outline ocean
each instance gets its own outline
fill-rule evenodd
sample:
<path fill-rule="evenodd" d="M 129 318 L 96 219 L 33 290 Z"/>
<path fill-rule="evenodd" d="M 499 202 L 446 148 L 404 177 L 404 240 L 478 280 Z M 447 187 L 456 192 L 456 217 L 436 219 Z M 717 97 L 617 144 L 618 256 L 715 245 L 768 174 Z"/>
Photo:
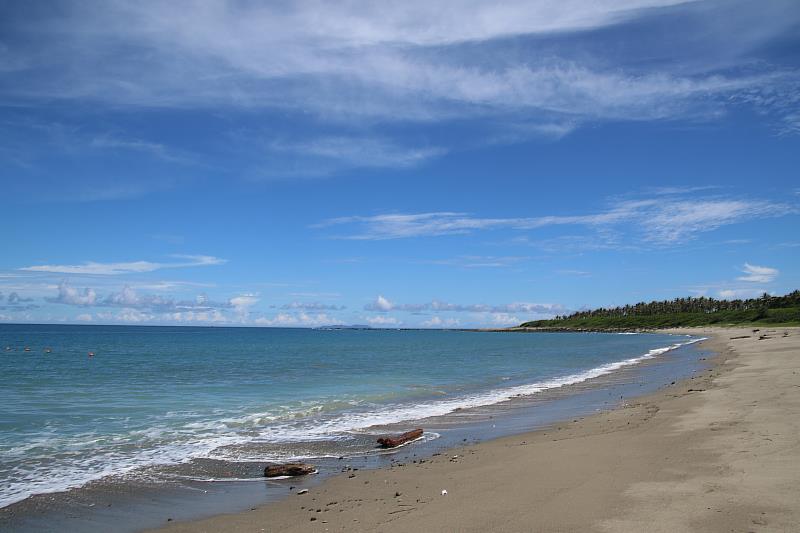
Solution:
<path fill-rule="evenodd" d="M 217 481 L 259 478 L 264 462 L 362 456 L 377 453 L 375 437 L 391 428 L 413 427 L 420 419 L 453 415 L 533 397 L 592 380 L 666 356 L 699 339 L 661 334 L 557 333 L 515 333 L 426 330 L 313 330 L 307 329 L 22 325 L 0 325 L 0 508 L 39 494 L 58 493 L 109 478 L 142 482 Z M 426 432 L 426 441 L 440 437 L 436 432 Z"/>

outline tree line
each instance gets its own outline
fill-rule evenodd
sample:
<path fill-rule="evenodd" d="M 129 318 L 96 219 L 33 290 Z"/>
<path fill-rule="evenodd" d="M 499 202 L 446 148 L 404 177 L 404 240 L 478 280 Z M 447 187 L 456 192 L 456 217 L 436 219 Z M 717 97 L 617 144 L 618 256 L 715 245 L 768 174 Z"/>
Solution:
<path fill-rule="evenodd" d="M 634 317 L 680 313 L 714 313 L 722 311 L 764 311 L 771 309 L 800 307 L 800 289 L 782 296 L 773 296 L 766 293 L 757 298 L 745 299 L 717 299 L 703 296 L 678 298 L 672 300 L 652 301 L 607 308 L 600 308 L 589 310 L 580 310 L 568 315 L 558 315 L 552 320 L 559 321 L 601 317 L 608 318 Z"/>

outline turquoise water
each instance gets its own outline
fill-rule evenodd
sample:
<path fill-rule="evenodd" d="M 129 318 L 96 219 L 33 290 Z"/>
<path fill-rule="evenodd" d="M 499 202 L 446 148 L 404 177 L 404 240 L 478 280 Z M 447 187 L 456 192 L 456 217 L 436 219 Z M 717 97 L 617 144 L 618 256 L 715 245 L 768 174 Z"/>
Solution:
<path fill-rule="evenodd" d="M 450 413 L 459 409 L 489 405 L 596 377 L 658 355 L 694 339 L 664 335 L 479 333 L 458 331 L 318 330 L 298 329 L 0 325 L 0 507 L 34 494 L 66 490 L 106 476 L 166 476 L 174 467 L 209 458 L 227 462 L 260 461 L 371 451 L 378 426 Z"/>

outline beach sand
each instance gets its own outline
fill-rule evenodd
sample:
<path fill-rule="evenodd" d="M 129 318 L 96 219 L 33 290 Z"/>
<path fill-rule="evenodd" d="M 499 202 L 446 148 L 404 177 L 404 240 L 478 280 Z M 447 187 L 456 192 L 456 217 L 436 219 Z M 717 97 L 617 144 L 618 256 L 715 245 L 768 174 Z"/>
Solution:
<path fill-rule="evenodd" d="M 620 408 L 537 431 L 455 449 L 421 462 L 336 476 L 302 494 L 246 512 L 185 523 L 173 523 L 163 530 L 171 532 L 264 531 L 500 532 L 543 531 L 675 532 L 680 531 L 800 531 L 800 328 L 750 329 L 695 328 L 676 332 L 710 336 L 704 347 L 717 353 L 712 369 L 646 397 L 631 400 Z"/>

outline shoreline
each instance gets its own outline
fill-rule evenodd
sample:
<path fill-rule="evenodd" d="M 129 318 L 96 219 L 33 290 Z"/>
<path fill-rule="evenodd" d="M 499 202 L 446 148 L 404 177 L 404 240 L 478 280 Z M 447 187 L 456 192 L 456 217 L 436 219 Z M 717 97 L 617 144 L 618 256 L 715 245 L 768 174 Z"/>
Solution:
<path fill-rule="evenodd" d="M 709 336 L 702 347 L 713 352 L 708 371 L 653 393 L 635 398 L 618 408 L 529 432 L 454 448 L 430 458 L 328 478 L 305 493 L 243 512 L 194 521 L 173 523 L 155 531 L 344 531 L 518 531 L 527 530 L 570 531 L 787 530 L 800 520 L 800 453 L 797 411 L 800 401 L 791 395 L 800 384 L 800 328 L 763 328 L 770 336 L 762 341 L 748 328 L 667 329 L 668 333 Z M 771 383 L 770 376 L 783 376 L 774 386 L 757 386 Z M 757 474 L 769 468 L 770 476 Z M 779 446 L 778 456 L 769 448 Z"/>
<path fill-rule="evenodd" d="M 762 341 L 748 328 L 696 328 L 665 330 L 670 333 L 710 336 L 702 345 L 715 353 L 708 371 L 651 394 L 636 398 L 619 408 L 534 431 L 452 449 L 426 460 L 398 463 L 386 468 L 330 477 L 306 493 L 244 512 L 173 524 L 157 531 L 306 531 L 310 530 L 383 531 L 452 531 L 589 530 L 626 531 L 653 530 L 653 515 L 661 516 L 662 530 L 761 530 L 800 520 L 800 505 L 787 503 L 800 501 L 798 451 L 783 446 L 782 467 L 769 477 L 741 478 L 742 460 L 748 468 L 764 469 L 762 435 L 743 428 L 742 424 L 759 425 L 758 420 L 739 420 L 741 414 L 753 413 L 757 405 L 776 411 L 776 406 L 759 403 L 771 394 L 788 403 L 789 413 L 773 412 L 768 426 L 774 441 L 798 444 L 797 423 L 791 420 L 798 402 L 786 394 L 800 385 L 799 328 L 762 328 L 776 333 Z M 772 373 L 788 372 L 784 387 L 753 387 L 752 381 L 766 379 L 752 372 L 752 367 L 764 368 Z M 751 439 L 743 451 L 720 452 L 716 440 L 728 440 L 728 447 L 743 440 L 742 431 Z M 767 489 L 748 496 L 739 489 L 749 483 Z"/>

